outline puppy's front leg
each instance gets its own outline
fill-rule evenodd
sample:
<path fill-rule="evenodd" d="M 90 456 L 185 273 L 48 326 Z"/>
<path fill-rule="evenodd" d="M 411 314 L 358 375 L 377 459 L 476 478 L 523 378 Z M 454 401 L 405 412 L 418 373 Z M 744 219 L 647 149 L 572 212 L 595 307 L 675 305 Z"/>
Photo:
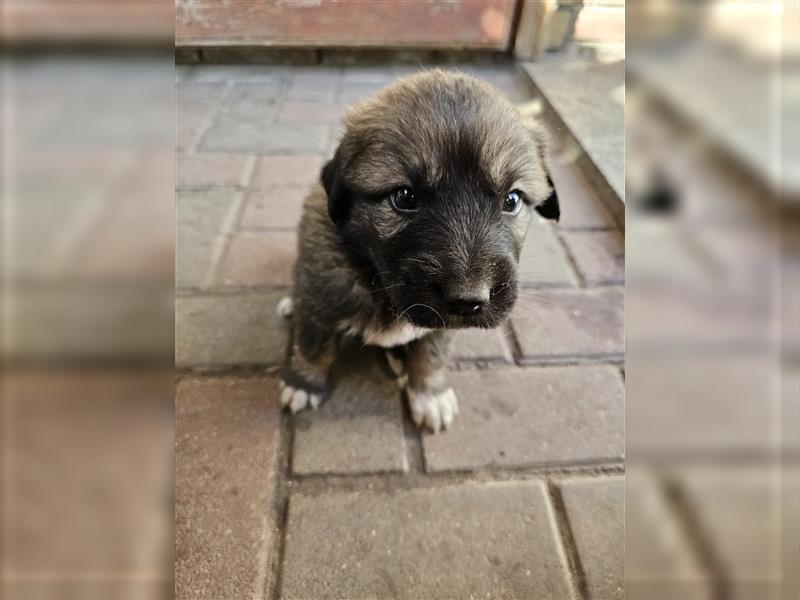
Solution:
<path fill-rule="evenodd" d="M 295 329 L 295 339 L 281 373 L 282 379 L 281 404 L 295 413 L 308 407 L 316 409 L 319 405 L 326 391 L 328 375 L 336 354 L 334 341 L 330 338 L 324 341 L 313 339 L 314 343 L 309 343 L 308 336 L 304 336 L 303 328 L 299 327 Z"/>
<path fill-rule="evenodd" d="M 458 402 L 455 394 L 446 379 L 446 368 L 449 357 L 450 345 L 450 336 L 445 332 L 435 332 L 410 344 L 408 355 L 405 362 L 407 381 L 407 391 L 412 417 L 417 425 L 425 425 L 435 432 L 449 427 L 458 413 Z"/>

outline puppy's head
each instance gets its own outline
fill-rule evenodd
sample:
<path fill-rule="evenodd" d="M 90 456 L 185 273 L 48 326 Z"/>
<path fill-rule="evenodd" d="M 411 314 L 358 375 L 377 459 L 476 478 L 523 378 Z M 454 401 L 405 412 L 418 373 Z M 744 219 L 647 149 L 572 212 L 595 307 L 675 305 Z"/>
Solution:
<path fill-rule="evenodd" d="M 393 311 L 421 327 L 495 327 L 508 315 L 517 296 L 517 264 L 529 221 L 534 212 L 557 220 L 559 213 L 558 202 L 544 164 L 544 140 L 542 132 L 525 126 L 518 111 L 494 88 L 469 76 L 439 71 L 428 71 L 396 82 L 350 112 L 346 119 L 346 130 L 333 159 L 322 170 L 322 182 L 328 197 L 328 208 L 349 255 L 385 295 Z"/>

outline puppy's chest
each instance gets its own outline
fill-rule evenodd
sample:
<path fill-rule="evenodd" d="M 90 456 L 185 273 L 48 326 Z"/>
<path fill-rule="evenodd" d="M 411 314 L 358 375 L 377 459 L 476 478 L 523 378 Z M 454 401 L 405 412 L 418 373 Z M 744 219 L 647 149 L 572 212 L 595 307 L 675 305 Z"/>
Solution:
<path fill-rule="evenodd" d="M 408 322 L 396 322 L 386 327 L 378 327 L 372 324 L 364 326 L 359 326 L 352 323 L 346 323 L 344 327 L 344 333 L 351 335 L 360 335 L 366 344 L 387 348 L 403 345 L 428 335 L 432 330 L 428 328 L 420 327 L 415 326 Z"/>

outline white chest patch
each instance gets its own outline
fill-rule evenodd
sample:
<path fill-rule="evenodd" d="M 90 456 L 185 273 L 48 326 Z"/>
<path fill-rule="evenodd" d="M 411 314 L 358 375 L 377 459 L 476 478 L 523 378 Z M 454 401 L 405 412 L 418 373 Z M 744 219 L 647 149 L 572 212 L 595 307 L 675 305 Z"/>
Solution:
<path fill-rule="evenodd" d="M 415 326 L 407 322 L 403 323 L 396 323 L 389 327 L 378 330 L 367 329 L 362 335 L 367 344 L 388 348 L 395 346 L 403 345 L 420 338 L 430 333 L 432 329 Z"/>

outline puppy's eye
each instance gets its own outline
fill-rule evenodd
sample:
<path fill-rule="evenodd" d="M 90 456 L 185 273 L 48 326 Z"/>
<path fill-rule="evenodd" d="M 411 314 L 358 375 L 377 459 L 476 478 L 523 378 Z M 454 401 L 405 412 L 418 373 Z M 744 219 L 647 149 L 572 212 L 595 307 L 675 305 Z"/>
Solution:
<path fill-rule="evenodd" d="M 392 207 L 396 210 L 402 212 L 412 212 L 418 210 L 418 202 L 412 189 L 406 186 L 397 189 L 391 192 L 389 197 Z"/>
<path fill-rule="evenodd" d="M 516 190 L 513 190 L 508 193 L 503 203 L 503 212 L 512 215 L 516 215 L 522 207 L 523 201 L 521 193 Z"/>

